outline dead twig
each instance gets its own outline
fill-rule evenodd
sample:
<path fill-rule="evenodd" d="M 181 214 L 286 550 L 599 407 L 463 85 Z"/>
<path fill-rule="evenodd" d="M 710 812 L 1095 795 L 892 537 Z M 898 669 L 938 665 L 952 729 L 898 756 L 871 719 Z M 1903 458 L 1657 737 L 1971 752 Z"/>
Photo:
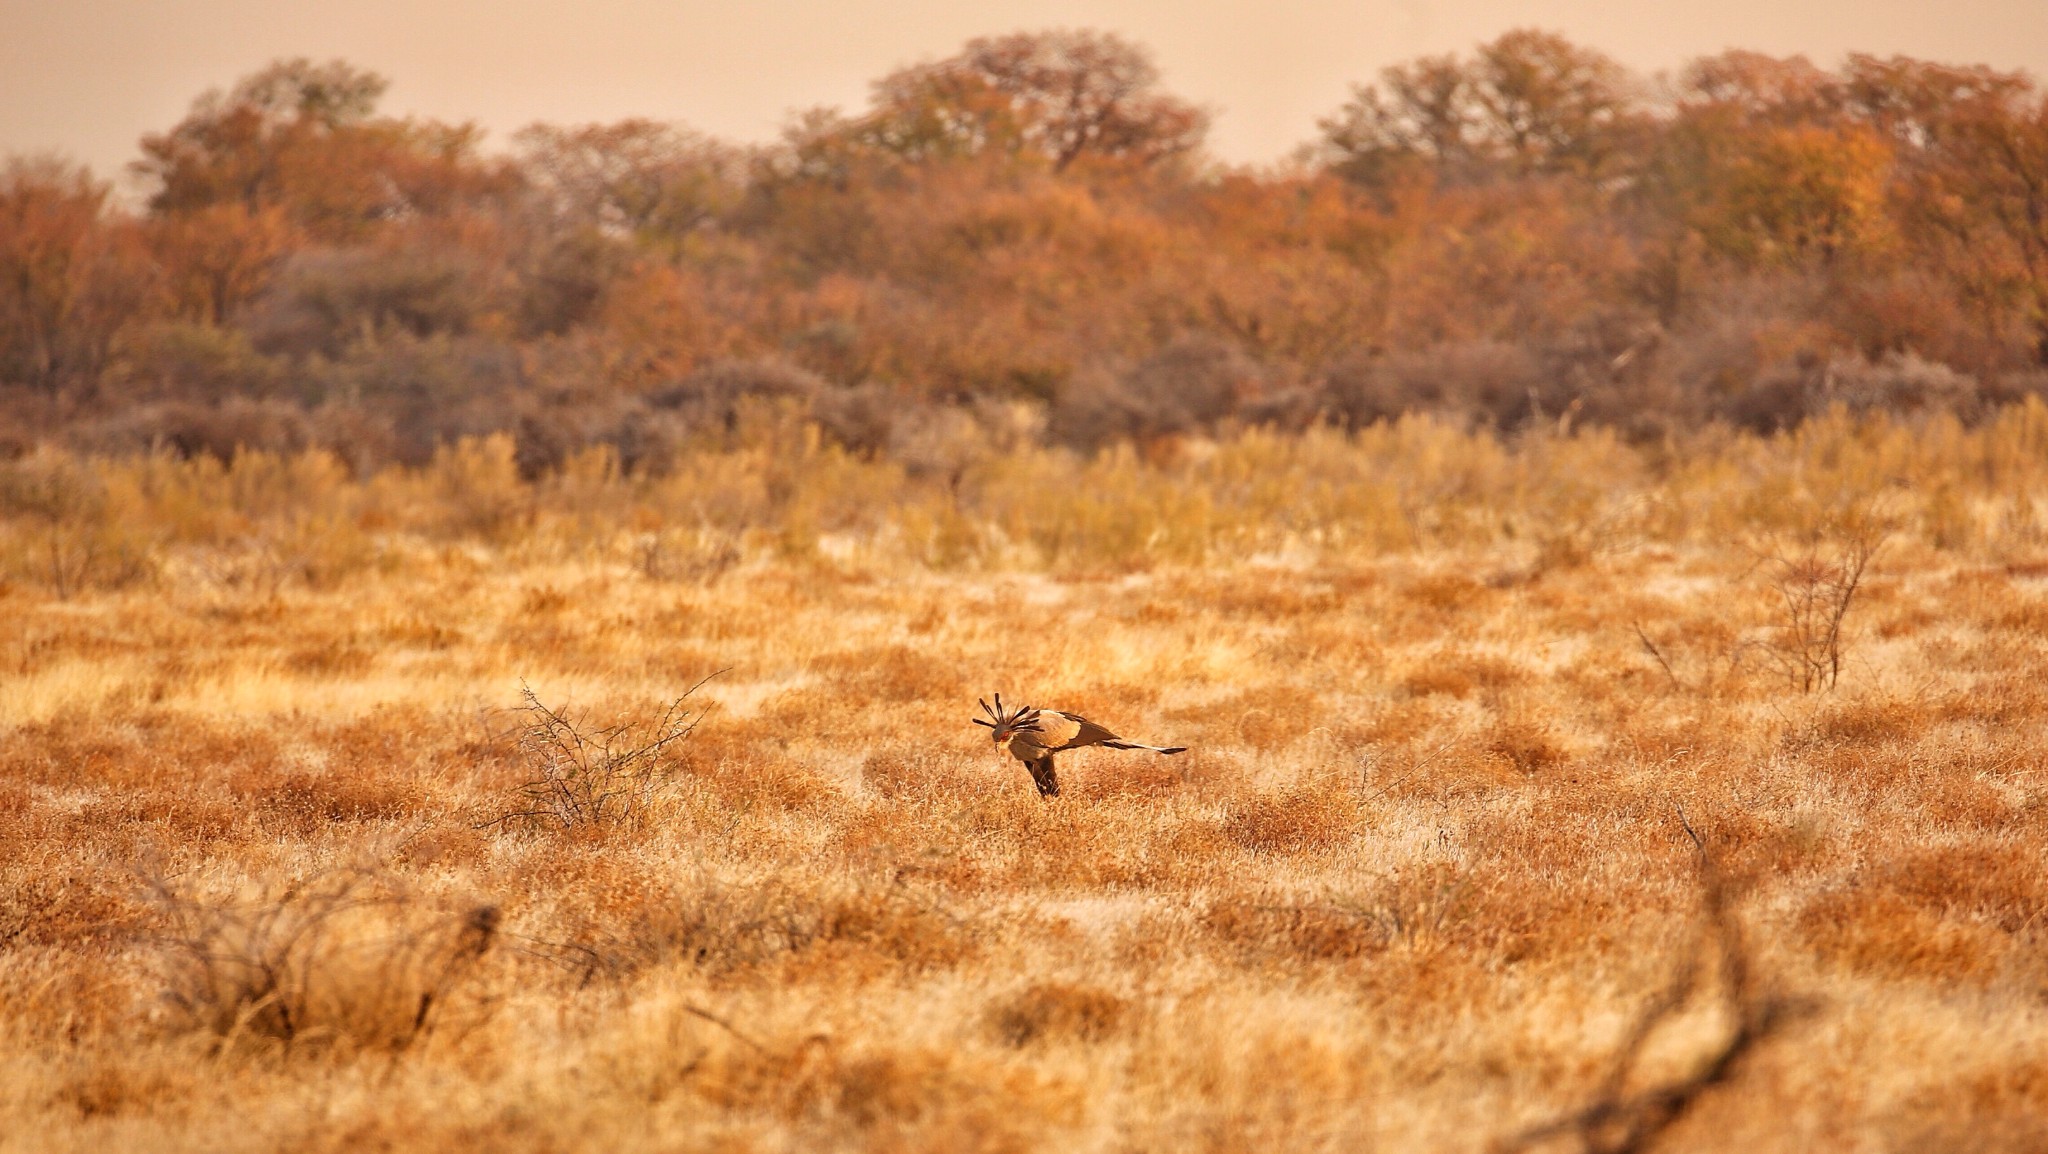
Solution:
<path fill-rule="evenodd" d="M 1631 627 L 1642 646 L 1661 668 L 1674 689 L 1684 692 L 1686 688 L 1660 649 L 1648 636 L 1639 622 L 1632 622 Z"/>
<path fill-rule="evenodd" d="M 1622 1040 L 1589 1105 L 1555 1121 L 1525 1131 L 1495 1145 L 1498 1151 L 1522 1151 L 1566 1139 L 1590 1154 L 1639 1154 L 1650 1149 L 1708 1093 L 1735 1080 L 1744 1062 L 1793 1016 L 1789 1003 L 1760 994 L 1755 987 L 1747 951 L 1729 893 L 1700 834 L 1680 808 L 1676 819 L 1695 849 L 1707 943 L 1714 950 L 1713 987 L 1734 1026 L 1684 1077 L 1631 1092 L 1628 1087 L 1651 1037 L 1707 987 L 1710 968 L 1696 952 L 1683 961 L 1670 984 L 1642 1008 Z"/>
<path fill-rule="evenodd" d="M 1457 741 L 1453 738 L 1441 745 L 1435 750 L 1412 765 L 1409 771 L 1365 799 L 1368 803 L 1380 799 L 1399 786 L 1416 777 Z"/>

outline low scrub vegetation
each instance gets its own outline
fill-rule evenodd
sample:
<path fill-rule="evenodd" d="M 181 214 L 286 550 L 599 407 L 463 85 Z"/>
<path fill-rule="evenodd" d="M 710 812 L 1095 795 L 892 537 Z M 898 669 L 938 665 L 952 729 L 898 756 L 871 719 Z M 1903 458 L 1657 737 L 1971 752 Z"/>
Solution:
<path fill-rule="evenodd" d="M 2048 408 L 2028 401 L 1981 419 L 1832 411 L 1771 435 L 1711 430 L 1645 443 L 1555 420 L 1511 436 L 1415 417 L 1356 430 L 1253 431 L 1082 455 L 1029 437 L 959 446 L 941 471 L 850 451 L 774 414 L 651 471 L 600 448 L 529 476 L 508 436 L 453 443 L 422 464 L 358 474 L 326 452 L 96 458 L 46 448 L 0 467 L 0 949 L 0 1140 L 33 1149 L 1208 1149 L 2038 1149 L 2048 1113 L 2039 757 L 2048 717 Z M 1174 759 L 1094 749 L 1063 758 L 1064 796 L 1048 803 L 968 719 L 992 690 L 1192 748 Z M 51 540 L 96 545 L 114 564 L 52 565 Z"/>
<path fill-rule="evenodd" d="M 500 912 L 483 904 L 458 916 L 423 914 L 415 901 L 365 866 L 294 881 L 280 893 L 209 899 L 183 891 L 170 879 L 154 879 L 150 885 L 166 935 L 157 943 L 168 964 L 165 998 L 183 1025 L 218 1037 L 223 1049 L 245 1040 L 269 1040 L 288 1046 L 322 1045 L 397 1050 L 411 1046 L 452 1013 L 450 1004 L 466 993 L 464 979 L 493 944 Z"/>

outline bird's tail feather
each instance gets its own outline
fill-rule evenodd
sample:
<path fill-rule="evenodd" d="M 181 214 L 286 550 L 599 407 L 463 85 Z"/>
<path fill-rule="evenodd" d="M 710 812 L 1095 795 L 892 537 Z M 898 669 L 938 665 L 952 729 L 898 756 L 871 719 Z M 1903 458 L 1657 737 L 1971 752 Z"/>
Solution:
<path fill-rule="evenodd" d="M 1103 741 L 1104 745 L 1110 748 L 1129 750 L 1145 750 L 1163 754 L 1174 754 L 1185 752 L 1188 747 L 1159 747 L 1121 740 Z"/>

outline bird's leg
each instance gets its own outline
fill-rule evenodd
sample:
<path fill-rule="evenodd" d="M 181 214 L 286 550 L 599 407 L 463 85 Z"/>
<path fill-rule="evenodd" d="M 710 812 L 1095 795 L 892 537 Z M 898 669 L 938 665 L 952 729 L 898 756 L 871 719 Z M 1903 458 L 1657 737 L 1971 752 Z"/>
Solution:
<path fill-rule="evenodd" d="M 1050 798 L 1059 796 L 1059 784 L 1055 773 L 1052 755 L 1047 755 L 1036 760 L 1025 762 L 1042 797 Z"/>

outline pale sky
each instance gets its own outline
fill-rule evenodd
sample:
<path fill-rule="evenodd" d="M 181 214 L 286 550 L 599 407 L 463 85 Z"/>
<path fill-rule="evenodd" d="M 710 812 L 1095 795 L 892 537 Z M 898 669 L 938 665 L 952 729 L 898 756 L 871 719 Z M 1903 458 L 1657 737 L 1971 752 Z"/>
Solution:
<path fill-rule="evenodd" d="M 901 65 L 946 55 L 971 36 L 1063 26 L 1095 27 L 1123 34 L 1153 49 L 1168 88 L 1217 112 L 1210 147 L 1227 162 L 1274 162 L 1315 135 L 1314 121 L 1345 101 L 1349 85 L 1418 54 L 1465 50 L 1512 27 L 1556 30 L 1646 73 L 1731 46 L 1810 57 L 1827 66 L 1854 50 L 2048 72 L 2048 0 L 1259 0 L 757 0 L 713 4 L 696 0 L 0 0 L 0 154 L 56 149 L 110 177 L 135 156 L 139 135 L 174 124 L 194 97 L 286 56 L 340 57 L 392 80 L 382 110 L 481 123 L 496 141 L 535 119 L 571 124 L 639 116 L 678 120 L 720 136 L 747 142 L 770 141 L 794 110 L 823 105 L 854 109 L 865 102 L 868 82 Z"/>

